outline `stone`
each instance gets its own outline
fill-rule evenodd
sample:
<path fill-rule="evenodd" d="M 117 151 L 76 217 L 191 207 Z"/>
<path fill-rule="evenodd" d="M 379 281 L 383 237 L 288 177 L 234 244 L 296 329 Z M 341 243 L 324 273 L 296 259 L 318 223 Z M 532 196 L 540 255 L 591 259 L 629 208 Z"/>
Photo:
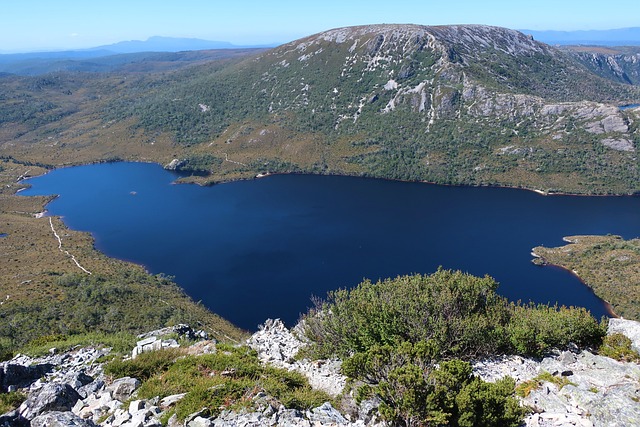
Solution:
<path fill-rule="evenodd" d="M 341 361 L 337 360 L 317 361 L 295 360 L 296 353 L 306 344 L 290 331 L 286 327 L 280 319 L 268 319 L 264 324 L 260 326 L 258 331 L 247 340 L 247 345 L 256 350 L 261 361 L 279 367 L 299 372 L 306 376 L 310 384 L 314 388 L 324 391 L 333 396 L 339 395 L 346 384 L 346 377 L 340 373 Z M 297 326 L 294 330 L 300 331 L 301 326 Z"/>
<path fill-rule="evenodd" d="M 314 423 L 329 424 L 348 424 L 348 422 L 329 402 L 325 402 L 324 404 L 319 407 L 312 409 L 309 419 Z"/>
<path fill-rule="evenodd" d="M 0 427 L 29 427 L 30 422 L 19 414 L 18 409 L 10 412 L 0 415 Z"/>
<path fill-rule="evenodd" d="M 72 387 L 67 384 L 46 384 L 42 389 L 37 392 L 33 393 L 22 403 L 18 409 L 21 416 L 30 420 L 41 414 L 51 411 L 61 411 L 63 412 L 70 411 L 81 397 Z"/>
<path fill-rule="evenodd" d="M 182 399 L 187 394 L 185 393 L 180 393 L 182 394 L 171 395 L 164 398 L 160 401 L 160 407 L 163 408 L 167 408 L 172 406 Z"/>
<path fill-rule="evenodd" d="M 212 421 L 208 419 L 198 416 L 186 424 L 187 427 L 211 427 L 214 425 Z"/>
<path fill-rule="evenodd" d="M 86 398 L 90 395 L 102 389 L 105 385 L 104 380 L 98 379 L 80 387 L 76 389 L 80 395 L 84 398 Z"/>
<path fill-rule="evenodd" d="M 114 381 L 112 384 L 106 387 L 106 390 L 110 392 L 113 398 L 122 402 L 123 402 L 129 399 L 135 390 L 140 387 L 141 383 L 139 379 L 128 377 L 124 377 Z"/>
<path fill-rule="evenodd" d="M 96 425 L 90 420 L 85 420 L 70 412 L 49 412 L 35 417 L 31 422 L 31 427 L 95 427 Z"/>
<path fill-rule="evenodd" d="M 8 362 L 0 363 L 0 391 L 7 392 L 9 388 L 27 388 L 37 380 L 53 370 L 54 365 L 50 363 L 46 363 L 33 365 L 24 365 L 16 363 Z"/>

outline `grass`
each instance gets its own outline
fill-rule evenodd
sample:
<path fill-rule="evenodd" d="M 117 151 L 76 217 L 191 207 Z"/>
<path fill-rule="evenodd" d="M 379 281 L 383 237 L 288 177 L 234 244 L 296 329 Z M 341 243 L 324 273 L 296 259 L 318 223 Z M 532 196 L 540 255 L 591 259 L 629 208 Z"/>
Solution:
<path fill-rule="evenodd" d="M 41 336 L 31 341 L 24 346 L 20 348 L 20 353 L 35 357 L 41 356 L 47 354 L 50 348 L 55 348 L 59 351 L 63 352 L 78 346 L 84 347 L 91 346 L 110 347 L 114 353 L 127 354 L 135 347 L 137 339 L 135 335 L 126 332 L 112 333 L 91 332 L 89 333 L 68 336 L 62 335 L 47 335 Z"/>
<path fill-rule="evenodd" d="M 616 314 L 632 320 L 640 320 L 640 239 L 624 240 L 620 236 L 608 235 L 606 236 L 570 236 L 564 238 L 569 244 L 565 246 L 555 248 L 537 247 L 532 250 L 545 263 L 557 265 L 575 272 L 588 286 L 592 288 L 595 294 L 609 303 Z"/>
<path fill-rule="evenodd" d="M 318 406 L 332 399 L 327 394 L 311 389 L 305 377 L 298 373 L 262 365 L 259 361 L 255 352 L 246 347 L 237 347 L 226 345 L 219 345 L 216 353 L 197 356 L 188 356 L 178 349 L 164 350 L 142 354 L 135 359 L 124 361 L 111 361 L 105 368 L 105 373 L 115 377 L 132 376 L 144 381 L 137 393 L 139 398 L 147 399 L 157 396 L 161 398 L 178 393 L 188 393 L 185 397 L 175 405 L 175 412 L 181 420 L 205 407 L 207 416 L 214 416 L 224 409 L 234 409 L 249 408 L 254 404 L 254 399 L 260 392 L 264 392 L 289 408 L 294 408 L 303 410 Z"/>
<path fill-rule="evenodd" d="M 15 409 L 26 399 L 26 395 L 19 392 L 11 392 L 7 393 L 0 393 L 0 414 L 4 414 Z"/>
<path fill-rule="evenodd" d="M 553 384 L 560 390 L 567 385 L 576 385 L 571 382 L 565 377 L 559 376 L 555 376 L 548 372 L 544 371 L 542 373 L 528 381 L 526 381 L 516 386 L 516 394 L 522 398 L 526 398 L 531 392 L 540 388 L 545 382 Z"/>

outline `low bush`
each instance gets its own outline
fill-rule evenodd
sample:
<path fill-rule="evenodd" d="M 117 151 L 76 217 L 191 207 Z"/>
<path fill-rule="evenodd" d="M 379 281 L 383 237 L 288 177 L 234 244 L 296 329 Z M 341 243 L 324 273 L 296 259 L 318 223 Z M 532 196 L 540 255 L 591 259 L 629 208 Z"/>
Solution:
<path fill-rule="evenodd" d="M 553 348 L 567 348 L 571 342 L 581 347 L 598 347 L 606 333 L 605 328 L 584 309 L 532 304 L 524 305 L 511 303 L 496 293 L 497 283 L 488 276 L 481 278 L 457 271 L 440 269 L 431 275 L 403 276 L 374 283 L 366 280 L 351 290 L 342 289 L 328 293 L 327 300 L 316 300 L 314 309 L 304 316 L 305 334 L 314 344 L 306 351 L 310 356 L 319 357 L 339 356 L 345 357 L 357 352 L 365 351 L 375 345 L 397 345 L 403 342 L 429 342 L 439 348 L 439 359 L 456 358 L 469 359 L 500 354 L 515 354 L 538 357 Z"/>
<path fill-rule="evenodd" d="M 596 319 L 584 308 L 573 308 L 531 304 L 523 306 L 514 304 L 510 321 L 506 329 L 510 342 L 510 352 L 527 356 L 541 357 L 551 349 L 566 349 L 572 343 L 582 348 L 597 348 L 606 334 L 606 328 L 598 323 Z"/>
<path fill-rule="evenodd" d="M 431 275 L 403 276 L 374 283 L 367 280 L 351 290 L 342 289 L 329 293 L 327 300 L 316 300 L 315 308 L 303 317 L 304 332 L 312 343 L 304 355 L 312 357 L 338 356 L 343 358 L 343 373 L 363 385 L 357 389 L 359 400 L 374 395 L 381 399 L 380 414 L 387 420 L 403 426 L 426 425 L 478 426 L 491 425 L 518 425 L 525 413 L 514 397 L 514 381 L 508 378 L 492 384 L 486 383 L 472 375 L 468 360 L 502 354 L 518 354 L 526 356 L 540 356 L 554 348 L 566 349 L 572 343 L 581 347 L 598 348 L 605 334 L 605 324 L 600 324 L 584 309 L 531 304 L 525 305 L 511 303 L 496 293 L 497 283 L 490 277 L 476 277 L 461 272 L 440 269 Z"/>
<path fill-rule="evenodd" d="M 494 292 L 498 284 L 490 277 L 479 278 L 458 271 L 440 270 L 429 276 L 417 275 L 400 277 L 377 282 L 364 281 L 352 290 L 341 289 L 329 293 L 326 301 L 315 300 L 315 309 L 304 317 L 306 335 L 314 343 L 310 351 L 314 356 L 325 357 L 332 355 L 347 356 L 354 352 L 365 351 L 375 345 L 397 345 L 405 341 L 415 343 L 422 341 L 430 342 L 440 348 L 440 357 L 454 357 L 467 358 L 491 354 L 504 350 L 506 343 L 504 330 L 510 315 L 508 302 Z"/>
<path fill-rule="evenodd" d="M 605 356 L 612 358 L 619 361 L 640 363 L 640 354 L 632 348 L 632 342 L 628 337 L 620 333 L 614 333 L 605 337 L 602 344 L 598 350 L 599 354 Z"/>
<path fill-rule="evenodd" d="M 456 359 L 435 364 L 434 351 L 436 347 L 424 342 L 414 345 L 405 342 L 396 347 L 388 345 L 373 347 L 365 353 L 358 353 L 343 362 L 343 373 L 365 384 L 358 388 L 357 398 L 360 400 L 374 396 L 381 400 L 379 411 L 382 418 L 395 425 L 414 426 L 448 425 L 453 426 L 482 426 L 487 425 L 518 426 L 526 411 L 514 397 L 514 380 L 507 378 L 495 383 L 487 383 L 472 375 L 471 365 L 467 362 Z"/>

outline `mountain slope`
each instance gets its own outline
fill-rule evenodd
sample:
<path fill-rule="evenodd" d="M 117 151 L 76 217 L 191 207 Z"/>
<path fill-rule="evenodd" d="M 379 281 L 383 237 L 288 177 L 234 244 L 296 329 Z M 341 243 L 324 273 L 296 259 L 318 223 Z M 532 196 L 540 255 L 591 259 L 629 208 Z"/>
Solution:
<path fill-rule="evenodd" d="M 625 84 L 640 85 L 640 47 L 622 47 L 606 48 L 594 46 L 569 46 L 563 49 L 575 56 L 575 58 L 596 74 L 605 78 Z"/>
<path fill-rule="evenodd" d="M 477 25 L 430 27 L 411 25 L 376 25 L 332 30 L 284 45 L 231 67 L 211 71 L 204 67 L 196 72 L 177 75 L 174 83 L 146 98 L 120 99 L 116 118 L 135 117 L 147 132 L 171 132 L 178 143 L 193 146 L 197 153 L 218 158 L 208 168 L 223 179 L 227 168 L 233 177 L 265 172 L 304 171 L 355 174 L 461 184 L 500 184 L 554 191 L 609 193 L 636 191 L 640 188 L 636 152 L 638 139 L 636 111 L 619 111 L 616 105 L 633 103 L 640 99 L 640 88 L 598 77 L 572 56 L 511 30 Z M 225 162 L 221 172 L 214 167 L 231 154 L 246 167 L 233 167 Z"/>

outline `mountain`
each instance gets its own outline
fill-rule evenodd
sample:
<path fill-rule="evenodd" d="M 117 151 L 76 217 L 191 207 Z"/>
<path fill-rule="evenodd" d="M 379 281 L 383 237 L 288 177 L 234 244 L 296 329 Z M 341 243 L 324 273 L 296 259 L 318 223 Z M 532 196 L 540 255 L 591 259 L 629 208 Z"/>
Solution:
<path fill-rule="evenodd" d="M 154 36 L 144 41 L 137 40 L 125 41 L 113 44 L 96 47 L 87 51 L 109 51 L 115 53 L 157 52 L 173 52 L 197 50 L 228 49 L 268 47 L 266 46 L 237 46 L 225 41 L 212 41 L 193 38 L 179 38 Z"/>
<path fill-rule="evenodd" d="M 53 157 L 68 162 L 132 157 L 132 153 L 193 171 L 208 172 L 210 181 L 244 178 L 271 172 L 335 173 L 456 184 L 516 186 L 552 192 L 591 193 L 633 193 L 640 189 L 637 150 L 639 141 L 637 109 L 620 110 L 617 106 L 639 103 L 640 88 L 605 74 L 598 75 L 573 53 L 541 43 L 517 31 L 480 25 L 435 26 L 401 25 L 374 25 L 335 29 L 298 40 L 244 59 L 213 61 L 169 74 L 149 74 L 124 81 L 91 80 L 101 97 L 70 102 L 65 90 L 80 97 L 93 91 L 81 89 L 83 82 L 58 75 L 57 82 L 12 81 L 14 85 L 33 85 L 34 109 L 16 103 L 26 112 L 17 116 L 9 103 L 0 109 L 9 118 L 0 129 L 29 143 L 11 145 L 11 152 L 45 164 Z M 68 135 L 64 147 L 51 148 L 45 139 L 56 133 Z M 157 145 L 140 146 L 140 141 L 156 142 L 160 137 L 168 146 L 162 153 Z M 105 140 L 118 141 L 111 149 L 102 148 Z M 98 124 L 88 129 L 86 113 Z M 6 129 L 20 129 L 18 135 Z"/>
<path fill-rule="evenodd" d="M 102 72 L 113 71 L 133 62 L 150 61 L 167 58 L 166 53 L 181 54 L 186 57 L 186 52 L 209 50 L 227 50 L 235 52 L 250 49 L 261 49 L 272 46 L 268 45 L 260 46 L 238 46 L 222 41 L 213 41 L 191 38 L 182 38 L 160 37 L 156 36 L 143 41 L 133 40 L 81 50 L 44 52 L 37 52 L 10 54 L 0 54 L 0 72 L 24 75 L 35 75 L 61 71 Z"/>
<path fill-rule="evenodd" d="M 640 45 L 640 27 L 606 30 L 572 31 L 548 31 L 520 30 L 524 33 L 532 36 L 537 40 L 550 44 L 565 45 L 592 45 L 615 46 L 636 46 Z"/>
<path fill-rule="evenodd" d="M 299 171 L 359 174 L 369 176 L 459 184 L 493 184 L 528 187 L 549 191 L 591 192 L 635 192 L 640 188 L 636 152 L 639 137 L 633 111 L 620 111 L 616 105 L 636 103 L 640 98 L 640 88 L 602 78 L 570 54 L 534 40 L 522 33 L 502 28 L 472 25 L 431 27 L 413 25 L 378 25 L 336 29 L 295 41 L 223 70 L 181 75 L 161 92 L 129 101 L 118 117 L 135 119 L 148 132 L 170 131 L 176 142 L 211 158 L 207 168 L 219 176 L 225 174 Z M 242 172 L 223 161 L 222 171 L 214 165 L 224 158 L 221 152 L 248 166 Z"/>

